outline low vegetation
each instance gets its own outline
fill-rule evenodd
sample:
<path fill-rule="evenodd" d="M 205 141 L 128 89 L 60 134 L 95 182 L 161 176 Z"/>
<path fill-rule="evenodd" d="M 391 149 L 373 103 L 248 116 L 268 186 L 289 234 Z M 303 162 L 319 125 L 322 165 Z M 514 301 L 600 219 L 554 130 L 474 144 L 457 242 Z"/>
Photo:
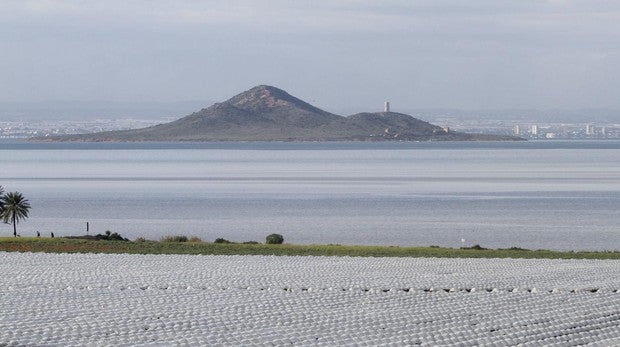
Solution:
<path fill-rule="evenodd" d="M 163 242 L 167 243 L 168 242 L 188 242 L 188 240 L 189 240 L 187 236 L 179 235 L 175 235 L 171 236 L 166 236 L 161 238 L 160 241 Z"/>
<path fill-rule="evenodd" d="M 117 241 L 129 241 L 129 239 L 125 238 L 122 237 L 119 233 L 113 232 L 112 232 L 108 230 L 103 234 L 99 234 L 92 236 L 93 235 L 77 236 L 69 236 L 65 238 L 72 239 L 96 240 Z"/>
<path fill-rule="evenodd" d="M 282 244 L 284 241 L 284 239 L 282 235 L 273 233 L 275 234 L 271 234 L 266 237 L 266 243 L 269 244 Z"/>
<path fill-rule="evenodd" d="M 543 250 L 527 250 L 519 248 L 505 249 L 480 249 L 476 248 L 464 249 L 437 247 L 352 246 L 342 245 L 301 245 L 281 244 L 189 242 L 187 237 L 170 236 L 164 238 L 160 241 L 152 241 L 143 239 L 125 242 L 102 240 L 59 238 L 14 238 L 10 237 L 0 238 L 0 251 L 19 252 L 84 253 L 119 253 L 142 254 L 202 254 L 225 255 L 278 255 L 301 256 L 311 255 L 320 256 L 390 257 L 440 257 L 463 258 L 529 258 L 568 259 L 572 258 L 585 259 L 620 259 L 620 252 L 566 252 Z"/>
<path fill-rule="evenodd" d="M 231 244 L 232 242 L 226 239 L 222 238 L 216 238 L 214 242 L 214 243 L 221 244 Z"/>

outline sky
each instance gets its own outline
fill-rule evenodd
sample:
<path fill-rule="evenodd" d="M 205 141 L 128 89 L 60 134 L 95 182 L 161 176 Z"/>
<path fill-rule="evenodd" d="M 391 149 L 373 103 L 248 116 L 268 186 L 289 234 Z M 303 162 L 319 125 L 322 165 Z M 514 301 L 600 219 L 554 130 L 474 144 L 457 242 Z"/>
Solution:
<path fill-rule="evenodd" d="M 215 1 L 165 0 L 0 0 L 0 102 L 87 101 L 140 102 L 223 101 L 258 84 L 273 85 L 328 111 L 347 110 L 370 111 L 381 109 L 384 101 L 390 100 L 393 110 L 418 108 L 497 109 L 535 109 L 620 108 L 620 1 L 586 0 L 407 0 L 399 1 L 333 0 L 293 1 L 287 0 Z"/>

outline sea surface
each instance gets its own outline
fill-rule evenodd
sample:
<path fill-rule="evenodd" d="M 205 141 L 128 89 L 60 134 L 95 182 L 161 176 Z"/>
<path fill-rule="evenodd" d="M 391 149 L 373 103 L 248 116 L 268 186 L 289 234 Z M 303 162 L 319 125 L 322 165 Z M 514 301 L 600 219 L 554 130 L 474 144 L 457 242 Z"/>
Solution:
<path fill-rule="evenodd" d="M 31 217 L 18 224 L 18 234 L 32 237 L 38 230 L 44 237 L 53 232 L 58 236 L 85 234 L 88 221 L 91 235 L 111 230 L 131 239 L 142 237 L 156 240 L 165 235 L 197 236 L 207 241 L 223 238 L 233 241 L 263 241 L 269 233 L 281 233 L 288 243 L 407 245 L 462 247 L 479 244 L 484 247 L 572 250 L 620 250 L 620 140 L 596 141 L 337 143 L 37 143 L 13 141 L 0 141 L 0 184 L 8 191 L 21 191 L 32 204 Z M 0 235 L 12 236 L 12 226 L 0 224 Z"/>

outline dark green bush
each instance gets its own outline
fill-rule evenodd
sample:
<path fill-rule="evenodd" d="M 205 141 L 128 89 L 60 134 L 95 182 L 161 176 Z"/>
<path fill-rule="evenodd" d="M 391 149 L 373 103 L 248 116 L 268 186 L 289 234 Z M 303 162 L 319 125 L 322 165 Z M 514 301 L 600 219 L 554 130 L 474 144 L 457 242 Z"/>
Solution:
<path fill-rule="evenodd" d="M 232 242 L 223 238 L 215 238 L 217 239 L 213 242 L 215 243 L 228 244 L 232 243 Z"/>
<path fill-rule="evenodd" d="M 161 242 L 188 242 L 188 237 L 183 235 L 176 235 L 174 236 L 166 236 L 161 239 Z"/>
<path fill-rule="evenodd" d="M 468 250 L 488 250 L 488 248 L 485 248 L 481 246 L 478 244 L 475 245 L 470 247 L 461 247 L 461 249 Z"/>
<path fill-rule="evenodd" d="M 259 242 L 255 241 L 247 241 L 243 242 L 243 244 L 259 244 Z"/>
<path fill-rule="evenodd" d="M 99 240 L 103 240 L 122 241 L 129 241 L 128 239 L 124 238 L 118 233 L 114 232 L 113 234 L 111 231 L 107 230 L 104 235 L 100 234 L 95 235 L 93 238 Z"/>
<path fill-rule="evenodd" d="M 115 232 L 108 236 L 108 238 L 109 240 L 124 241 L 126 240 L 119 234 Z"/>
<path fill-rule="evenodd" d="M 508 248 L 498 248 L 498 250 L 503 251 L 529 251 L 531 250 L 519 247 L 513 247 L 515 246 Z"/>
<path fill-rule="evenodd" d="M 266 237 L 266 243 L 269 244 L 282 244 L 284 240 L 283 236 L 279 234 L 274 234 L 271 234 Z"/>

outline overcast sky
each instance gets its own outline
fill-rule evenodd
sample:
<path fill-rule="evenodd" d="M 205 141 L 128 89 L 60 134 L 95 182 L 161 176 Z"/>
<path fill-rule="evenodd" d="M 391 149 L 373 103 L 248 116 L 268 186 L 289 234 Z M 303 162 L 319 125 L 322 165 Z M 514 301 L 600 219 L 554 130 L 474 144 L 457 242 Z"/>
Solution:
<path fill-rule="evenodd" d="M 341 1 L 337 0 L 292 1 L 288 0 L 210 1 L 152 0 L 148 1 L 114 0 L 97 1 L 75 0 L 0 0 L 0 102 L 60 100 L 77 101 L 98 100 L 147 102 L 151 101 L 224 100 L 257 84 L 273 85 L 329 111 L 344 109 L 380 110 L 384 100 L 391 100 L 394 109 L 429 108 L 491 109 L 500 108 L 620 108 L 620 1 L 516 0 Z"/>

